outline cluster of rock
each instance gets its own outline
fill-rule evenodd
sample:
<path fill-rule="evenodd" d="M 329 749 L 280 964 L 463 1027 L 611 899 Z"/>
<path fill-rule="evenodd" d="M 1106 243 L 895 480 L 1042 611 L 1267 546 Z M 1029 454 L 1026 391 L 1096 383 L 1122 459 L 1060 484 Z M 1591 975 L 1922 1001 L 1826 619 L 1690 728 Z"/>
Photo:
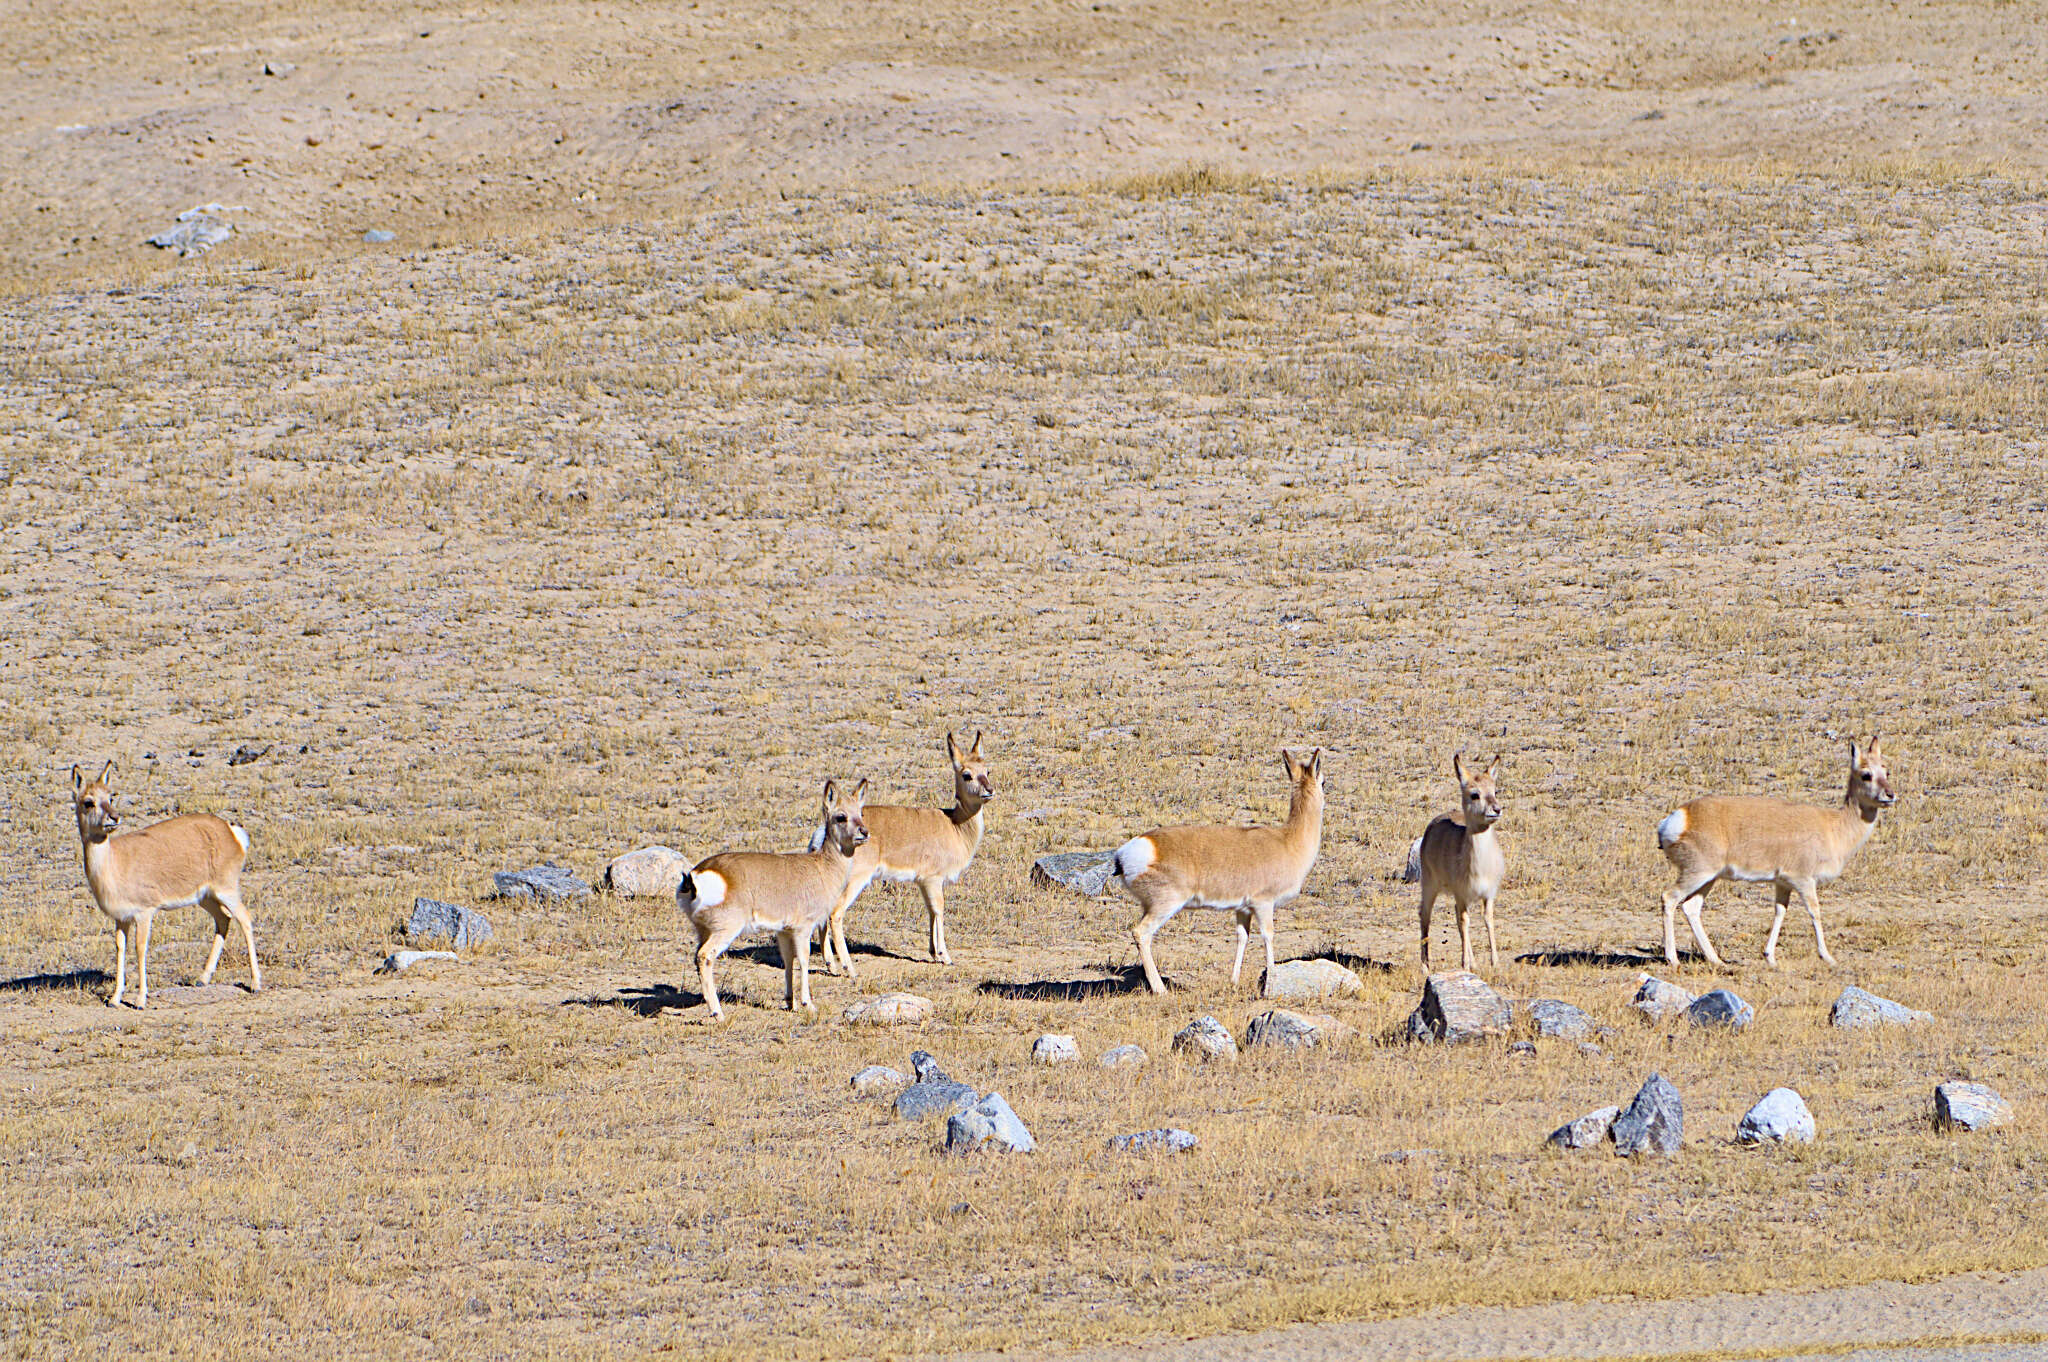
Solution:
<path fill-rule="evenodd" d="M 481 943 L 493 936 L 493 928 L 483 914 L 465 906 L 421 896 L 417 897 L 405 930 L 408 937 L 417 941 L 447 940 L 451 948 L 402 950 L 390 953 L 377 971 L 388 974 L 402 973 L 418 966 L 440 962 L 459 962 L 458 953 Z"/>
<path fill-rule="evenodd" d="M 1627 1109 L 1612 1105 L 1587 1114 L 1553 1132 L 1546 1142 L 1561 1149 L 1580 1150 L 1611 1141 L 1618 1156 L 1629 1157 L 1649 1153 L 1673 1156 L 1683 1144 L 1683 1105 L 1679 1092 L 1661 1074 L 1653 1073 L 1644 1083 Z"/>
<path fill-rule="evenodd" d="M 861 1098 L 881 1098 L 893 1092 L 892 1107 L 898 1119 L 907 1121 L 946 1119 L 945 1150 L 963 1155 L 989 1150 L 1008 1153 L 1031 1153 L 1038 1148 L 1035 1137 L 1000 1092 L 981 1093 L 948 1075 L 930 1053 L 919 1049 L 910 1055 L 911 1077 L 882 1065 L 870 1065 L 854 1075 L 849 1083 Z M 1111 1138 L 1109 1148 L 1121 1152 L 1185 1152 L 1194 1148 L 1198 1140 L 1189 1131 L 1162 1128 Z"/>
<path fill-rule="evenodd" d="M 1696 1027 L 1742 1031 L 1754 1020 L 1754 1008 L 1729 989 L 1717 988 L 1697 997 L 1676 985 L 1645 974 L 1639 976 L 1640 987 L 1630 1006 L 1646 1021 L 1652 1023 L 1681 1019 Z"/>
<path fill-rule="evenodd" d="M 1033 1045 L 1031 1056 L 1034 1062 L 1047 1065 L 1078 1061 L 1081 1056 L 1074 1036 L 1048 1033 L 1037 1038 Z M 1098 1059 L 1098 1066 L 1104 1068 L 1124 1068 L 1141 1066 L 1148 1062 L 1149 1056 L 1142 1048 L 1134 1044 L 1119 1044 L 1104 1052 Z"/>

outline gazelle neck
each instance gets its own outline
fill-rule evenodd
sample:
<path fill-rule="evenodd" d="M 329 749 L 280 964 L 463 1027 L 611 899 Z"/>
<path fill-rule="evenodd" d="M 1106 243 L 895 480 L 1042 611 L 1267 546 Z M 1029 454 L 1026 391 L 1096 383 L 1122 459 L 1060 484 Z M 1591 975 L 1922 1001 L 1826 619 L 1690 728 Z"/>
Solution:
<path fill-rule="evenodd" d="M 957 828 L 965 828 L 972 824 L 975 835 L 979 835 L 981 815 L 987 801 L 979 797 L 962 795 L 955 806 L 944 811 L 951 823 Z"/>

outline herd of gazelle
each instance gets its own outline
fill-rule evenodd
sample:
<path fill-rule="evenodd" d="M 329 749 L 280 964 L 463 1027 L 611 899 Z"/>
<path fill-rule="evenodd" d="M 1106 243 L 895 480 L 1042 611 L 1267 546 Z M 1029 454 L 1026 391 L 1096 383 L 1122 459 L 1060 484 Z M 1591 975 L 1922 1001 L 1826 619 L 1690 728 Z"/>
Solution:
<path fill-rule="evenodd" d="M 955 802 L 949 809 L 865 805 L 868 782 L 824 785 L 820 823 L 806 852 L 728 851 L 704 859 L 681 879 L 675 898 L 697 934 L 696 962 L 702 993 L 714 1018 L 723 1016 L 713 975 L 716 959 L 743 933 L 773 934 L 785 965 L 787 1007 L 809 1007 L 809 942 L 819 934 L 830 971 L 856 974 L 843 934 L 846 912 L 875 878 L 917 883 L 928 912 L 931 958 L 948 964 L 943 897 L 975 858 L 993 789 L 979 734 L 965 751 L 947 734 Z M 1658 845 L 1679 875 L 1663 899 L 1665 956 L 1678 964 L 1674 914 L 1682 910 L 1705 959 L 1722 966 L 1701 918 L 1706 893 L 1720 880 L 1772 883 L 1777 905 L 1764 956 L 1772 966 L 1786 907 L 1797 892 L 1812 919 L 1818 956 L 1831 964 L 1819 913 L 1817 886 L 1833 881 L 1872 834 L 1880 812 L 1896 801 L 1876 738 L 1850 743 L 1847 792 L 1839 807 L 1821 807 L 1768 798 L 1709 796 L 1690 801 L 1657 823 Z M 1112 854 L 1113 874 L 1142 909 L 1132 931 L 1149 989 L 1166 992 L 1151 946 L 1159 930 L 1184 907 L 1229 911 L 1238 935 L 1231 983 L 1239 982 L 1251 928 L 1256 924 L 1272 969 L 1274 910 L 1298 896 L 1319 852 L 1324 811 L 1321 749 L 1304 758 L 1281 752 L 1291 791 L 1287 821 L 1275 827 L 1184 825 L 1159 828 L 1126 841 Z M 153 917 L 160 909 L 199 905 L 211 914 L 216 930 L 201 983 L 211 983 L 232 921 L 241 928 L 255 990 L 263 985 L 238 879 L 250 845 L 245 830 L 211 815 L 182 815 L 137 831 L 119 832 L 109 764 L 91 783 L 72 767 L 74 802 L 89 888 L 116 933 L 117 967 L 112 1005 L 124 1002 L 127 947 L 134 943 L 139 984 L 135 1007 L 148 1003 L 147 955 Z M 1464 969 L 1475 967 L 1467 909 L 1482 907 L 1493 968 L 1499 967 L 1493 908 L 1506 866 L 1494 829 L 1502 814 L 1496 782 L 1500 757 L 1475 776 L 1453 757 L 1461 812 L 1433 819 L 1417 845 L 1421 961 L 1428 966 L 1432 909 L 1443 894 L 1454 901 Z"/>

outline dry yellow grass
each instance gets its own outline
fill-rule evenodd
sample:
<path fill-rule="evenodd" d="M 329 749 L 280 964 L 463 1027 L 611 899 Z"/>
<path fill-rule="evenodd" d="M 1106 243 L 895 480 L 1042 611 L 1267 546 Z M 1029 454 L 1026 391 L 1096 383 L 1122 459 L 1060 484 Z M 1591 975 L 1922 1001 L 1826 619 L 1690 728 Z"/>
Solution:
<path fill-rule="evenodd" d="M 104 968 L 109 940 L 84 891 L 62 776 L 72 760 L 118 758 L 137 819 L 208 808 L 252 829 L 249 893 L 272 991 L 216 1007 L 113 1015 L 88 985 L 2 992 L 0 1317 L 16 1354 L 610 1355 L 628 1349 L 848 1355 L 1101 1340 L 1496 1302 L 1849 1281 L 2048 1262 L 2032 1206 L 2042 1198 L 2044 778 L 2041 230 L 2034 189 L 1995 178 L 1606 175 L 1264 182 L 1190 175 L 1059 191 L 807 195 L 631 229 L 374 258 L 227 259 L 117 290 L 50 291 L 4 304 L 0 691 L 6 979 Z M 1034 890 L 1029 860 L 1174 820 L 1277 816 L 1281 743 L 1329 749 L 1325 856 L 1279 928 L 1282 958 L 1328 948 L 1390 963 L 1345 1016 L 1374 1037 L 1413 1005 L 1413 898 L 1390 878 L 1426 817 L 1449 805 L 1454 746 L 1505 750 L 1503 951 L 1653 949 L 1667 873 L 1650 828 L 1678 800 L 1712 788 L 1836 798 L 1844 733 L 1881 728 L 1902 801 L 1823 903 L 1840 972 L 1791 931 L 1777 974 L 1759 968 L 1767 895 L 1718 894 L 1709 915 L 1760 1018 L 1742 1038 L 1666 1037 L 1626 1020 L 1629 968 L 1510 966 L 1506 989 L 1575 1000 L 1618 1029 L 1604 1057 L 1379 1047 L 1191 1072 L 1166 1054 L 1172 1030 L 1205 1011 L 1240 1029 L 1259 1004 L 1227 985 L 1228 925 L 1185 914 L 1158 941 L 1172 996 L 1128 992 L 1130 907 Z M 816 980 L 822 1021 L 784 1016 L 773 955 L 732 961 L 733 1023 L 653 1007 L 689 982 L 685 925 L 659 902 L 497 910 L 493 943 L 434 978 L 373 979 L 415 892 L 474 900 L 494 869 L 556 857 L 590 875 L 630 846 L 796 846 L 823 777 L 870 775 L 878 798 L 937 798 L 944 730 L 985 728 L 1000 793 L 979 861 L 948 901 L 956 968 L 924 965 L 915 895 L 876 887 L 852 914 L 869 990 L 909 986 L 939 1000 L 940 1020 L 914 1035 L 840 1026 L 849 986 Z M 919 1046 L 1013 1102 L 1045 1144 L 1033 1158 L 956 1160 L 846 1092 L 850 1072 Z M 1540 1152 L 1552 1125 L 1631 1091 L 1655 1068 L 1685 1092 L 1692 1148 L 1667 1166 Z M 1781 1082 L 1806 1093 L 1824 1134 L 1811 1150 L 1757 1154 L 1728 1143 L 1745 1105 Z M 1939 1139 L 1925 1127 L 1931 1084 L 1958 1075 L 2000 1086 L 2021 1117 L 1995 1138 Z M 1824 1005 L 1852 980 L 1942 1017 L 1910 1035 L 1833 1034 Z M 1048 1028 L 1153 1052 L 1137 1073 L 1032 1069 L 1028 1042 Z M 1203 1151 L 1176 1162 L 1106 1157 L 1105 1136 L 1163 1123 L 1197 1130 Z M 157 986 L 197 970 L 204 932 L 190 912 L 158 923 Z M 242 740 L 275 744 L 256 764 L 224 764 Z"/>

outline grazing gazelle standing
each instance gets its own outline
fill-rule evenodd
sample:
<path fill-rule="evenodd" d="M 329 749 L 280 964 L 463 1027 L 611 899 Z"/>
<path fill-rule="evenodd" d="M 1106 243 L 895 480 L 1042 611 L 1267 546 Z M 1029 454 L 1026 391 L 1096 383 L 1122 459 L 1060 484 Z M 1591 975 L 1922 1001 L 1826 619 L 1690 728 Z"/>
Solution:
<path fill-rule="evenodd" d="M 154 914 L 162 909 L 199 905 L 213 917 L 215 933 L 200 983 L 211 983 L 225 946 L 230 919 L 239 925 L 247 948 L 253 991 L 263 988 L 251 923 L 241 897 L 238 879 L 250 845 L 245 830 L 210 814 L 182 815 L 133 832 L 119 833 L 114 795 L 105 783 L 115 767 L 110 760 L 97 778 L 86 784 L 78 766 L 72 768 L 74 803 L 89 888 L 99 908 L 112 920 L 116 937 L 117 969 L 111 1005 L 121 1005 L 125 989 L 127 946 L 132 940 L 138 964 L 139 990 L 134 1007 L 146 1008 L 149 988 L 147 960 Z"/>
<path fill-rule="evenodd" d="M 1460 753 L 1454 755 L 1452 767 L 1460 789 L 1462 820 L 1446 814 L 1428 824 L 1420 843 L 1419 857 L 1421 961 L 1426 970 L 1429 962 L 1432 912 L 1437 898 L 1446 892 L 1453 897 L 1464 971 L 1475 968 L 1467 908 L 1476 901 L 1483 906 L 1492 969 L 1499 970 L 1494 911 L 1496 898 L 1505 870 L 1505 860 L 1493 828 L 1502 815 L 1496 782 L 1499 756 L 1476 778 L 1467 775 Z"/>
<path fill-rule="evenodd" d="M 930 951 L 934 962 L 951 964 L 944 927 L 944 889 L 959 879 L 973 859 L 984 831 L 983 807 L 994 796 L 988 766 L 982 755 L 982 734 L 977 732 L 972 746 L 963 753 L 950 732 L 946 736 L 946 752 L 953 771 L 956 803 L 949 809 L 873 805 L 864 809 L 870 840 L 858 851 L 846 894 L 829 916 L 823 946 L 830 973 L 857 977 L 843 934 L 846 912 L 874 878 L 901 882 L 916 881 L 928 911 Z M 823 835 L 822 830 L 812 841 L 814 850 Z"/>
<path fill-rule="evenodd" d="M 1709 939 L 1700 916 L 1706 893 L 1718 879 L 1773 883 L 1777 907 L 1765 950 L 1766 963 L 1775 967 L 1775 950 L 1791 894 L 1798 892 L 1812 920 L 1818 957 L 1832 965 L 1820 918 L 1816 887 L 1836 879 L 1852 855 L 1872 836 L 1880 811 L 1896 802 L 1876 735 L 1866 748 L 1851 740 L 1847 789 L 1842 805 L 1833 808 L 1798 804 L 1772 798 L 1708 796 L 1696 799 L 1667 815 L 1657 826 L 1658 846 L 1678 871 L 1677 884 L 1663 896 L 1665 954 L 1669 964 L 1678 964 L 1674 911 L 1681 908 L 1706 959 L 1716 967 L 1724 964 Z"/>
<path fill-rule="evenodd" d="M 1234 914 L 1238 942 L 1231 982 L 1239 981 L 1250 928 L 1255 921 L 1264 941 L 1267 969 L 1273 969 L 1273 916 L 1275 908 L 1297 896 L 1318 855 L 1324 806 L 1319 748 L 1302 762 L 1283 749 L 1283 763 L 1292 787 L 1287 821 L 1280 827 L 1182 826 L 1159 829 L 1127 841 L 1112 856 L 1114 872 L 1143 910 L 1132 929 L 1149 988 L 1156 994 L 1167 991 L 1152 953 L 1152 938 L 1183 907 L 1229 910 Z"/>
<path fill-rule="evenodd" d="M 813 1007 L 807 980 L 810 937 L 844 896 L 856 851 L 868 838 L 862 807 L 868 781 L 864 780 L 844 794 L 836 781 L 828 781 L 823 788 L 820 837 L 812 851 L 792 853 L 723 852 L 704 859 L 682 878 L 676 892 L 677 903 L 696 931 L 698 942 L 695 958 L 701 990 L 714 1018 L 723 1017 L 713 975 L 713 962 L 742 932 L 761 931 L 775 934 L 785 969 L 787 1008 Z"/>

